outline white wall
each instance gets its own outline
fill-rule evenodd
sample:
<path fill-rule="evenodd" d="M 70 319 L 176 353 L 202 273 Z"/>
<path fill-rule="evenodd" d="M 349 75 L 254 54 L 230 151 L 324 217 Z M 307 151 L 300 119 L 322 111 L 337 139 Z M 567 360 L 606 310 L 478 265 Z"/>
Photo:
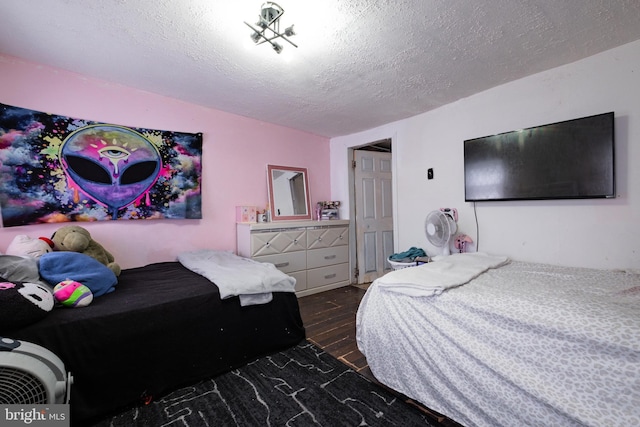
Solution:
<path fill-rule="evenodd" d="M 396 252 L 414 246 L 422 247 L 429 253 L 436 252 L 424 236 L 424 218 L 429 211 L 442 207 L 458 207 L 460 231 L 476 239 L 477 234 L 473 204 L 464 202 L 463 161 L 463 140 L 611 111 L 615 111 L 617 199 L 542 201 L 484 202 L 476 204 L 480 251 L 507 255 L 516 260 L 601 268 L 640 268 L 640 40 L 574 63 L 503 85 L 420 115 L 356 134 L 331 139 L 331 188 L 333 200 L 342 200 L 341 216 L 346 217 L 349 211 L 349 195 L 348 156 L 349 148 L 386 138 L 393 138 L 395 208 L 394 215 Z M 435 179 L 427 181 L 426 176 L 428 167 L 434 168 Z"/>

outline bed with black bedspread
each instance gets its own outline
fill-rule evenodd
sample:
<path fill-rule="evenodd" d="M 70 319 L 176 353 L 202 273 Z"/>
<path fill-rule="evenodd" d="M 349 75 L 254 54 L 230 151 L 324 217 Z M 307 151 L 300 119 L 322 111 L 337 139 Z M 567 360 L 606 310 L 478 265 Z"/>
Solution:
<path fill-rule="evenodd" d="M 184 385 L 237 368 L 261 356 L 293 346 L 306 337 L 296 296 L 293 292 L 274 292 L 272 302 L 241 307 L 238 296 L 221 300 L 218 287 L 204 277 L 186 268 L 178 262 L 163 262 L 121 271 L 115 291 L 95 299 L 87 308 L 56 308 L 43 320 L 12 332 L 9 337 L 41 345 L 57 354 L 74 377 L 70 405 L 73 426 L 86 425 L 105 415 L 152 398 Z"/>

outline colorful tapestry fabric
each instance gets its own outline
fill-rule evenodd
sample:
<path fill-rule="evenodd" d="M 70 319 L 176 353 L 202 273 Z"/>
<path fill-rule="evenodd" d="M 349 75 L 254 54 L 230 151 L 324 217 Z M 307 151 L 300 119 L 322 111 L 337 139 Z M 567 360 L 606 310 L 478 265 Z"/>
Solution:
<path fill-rule="evenodd" d="M 56 115 L 0 104 L 0 203 L 4 227 L 53 222 L 109 220 L 124 219 L 201 219 L 201 179 L 202 134 L 125 127 Z"/>

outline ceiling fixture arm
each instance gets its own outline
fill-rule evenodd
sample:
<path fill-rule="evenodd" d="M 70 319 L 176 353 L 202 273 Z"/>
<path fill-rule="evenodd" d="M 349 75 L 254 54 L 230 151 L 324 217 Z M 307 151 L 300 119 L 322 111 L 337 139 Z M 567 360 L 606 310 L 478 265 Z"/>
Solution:
<path fill-rule="evenodd" d="M 267 29 L 271 30 L 275 35 L 270 37 L 264 34 L 265 30 L 259 30 L 249 24 L 245 22 L 246 25 L 253 29 L 255 33 L 251 35 L 253 40 L 253 37 L 257 38 L 256 45 L 259 45 L 267 42 L 271 43 L 271 41 L 278 38 L 282 38 L 288 42 L 292 45 L 297 48 L 299 46 L 287 38 L 287 35 L 295 35 L 295 32 L 293 32 L 293 25 L 285 30 L 285 34 L 279 33 L 270 28 Z M 292 34 L 286 34 L 286 31 L 290 29 Z"/>

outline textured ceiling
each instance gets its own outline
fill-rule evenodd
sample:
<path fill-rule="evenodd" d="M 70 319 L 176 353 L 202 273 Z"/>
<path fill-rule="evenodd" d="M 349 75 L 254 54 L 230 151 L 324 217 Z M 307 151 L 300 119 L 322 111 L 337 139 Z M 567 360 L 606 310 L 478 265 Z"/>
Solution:
<path fill-rule="evenodd" d="M 284 9 L 281 29 L 294 23 L 297 35 L 292 38 L 299 48 L 284 43 L 284 52 L 279 56 L 267 45 L 254 46 L 249 38 L 250 30 L 243 22 L 256 23 L 262 1 L 224 0 L 1 0 L 0 5 L 0 53 L 13 56 L 256 119 L 331 137 L 353 133 L 419 114 L 492 87 L 640 39 L 640 0 L 625 0 L 277 0 Z"/>

